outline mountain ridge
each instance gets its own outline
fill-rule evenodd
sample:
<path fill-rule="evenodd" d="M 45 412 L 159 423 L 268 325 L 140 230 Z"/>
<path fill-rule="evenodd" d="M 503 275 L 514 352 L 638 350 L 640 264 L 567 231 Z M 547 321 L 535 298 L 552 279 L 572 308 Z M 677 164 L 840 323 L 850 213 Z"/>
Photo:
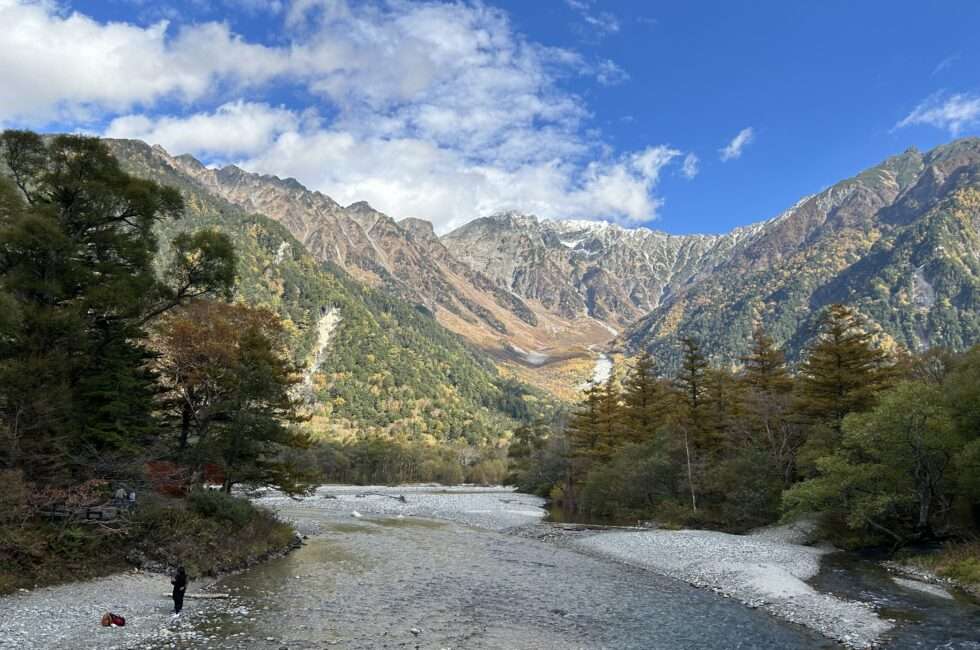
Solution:
<path fill-rule="evenodd" d="M 709 354 L 736 363 L 754 326 L 767 327 L 795 358 L 812 333 L 815 315 L 830 301 L 854 302 L 879 331 L 884 344 L 919 348 L 940 343 L 958 347 L 976 339 L 970 297 L 952 301 L 952 313 L 921 317 L 926 294 L 933 292 L 937 261 L 900 234 L 924 220 L 958 190 L 973 188 L 980 163 L 980 139 L 966 137 L 923 153 L 911 148 L 816 193 L 807 195 L 776 216 L 719 234 L 672 234 L 646 227 L 630 228 L 602 221 L 544 219 L 512 209 L 477 218 L 448 233 L 437 235 L 431 223 L 419 218 L 394 219 L 360 200 L 344 207 L 323 193 L 306 189 L 299 181 L 248 172 L 233 165 L 211 170 L 188 155 L 172 157 L 159 147 L 153 149 L 162 159 L 231 203 L 265 214 L 285 225 L 317 258 L 343 268 L 360 281 L 391 290 L 434 313 L 441 324 L 472 341 L 517 375 L 556 391 L 557 385 L 537 376 L 544 371 L 585 376 L 598 349 L 652 350 L 669 369 L 675 361 L 679 332 L 702 338 Z M 916 248 L 924 261 L 914 273 L 889 256 L 890 244 Z M 957 286 L 973 286 L 972 246 L 961 251 L 966 263 L 946 269 Z M 886 308 L 872 299 L 870 283 L 889 287 L 886 293 L 916 295 L 918 313 L 905 307 L 905 298 L 896 297 Z M 954 241 L 970 241 L 970 229 L 947 230 Z M 881 266 L 891 268 L 889 278 L 876 277 Z M 951 300 L 941 289 L 937 301 Z M 901 289 L 913 276 L 915 287 Z"/>

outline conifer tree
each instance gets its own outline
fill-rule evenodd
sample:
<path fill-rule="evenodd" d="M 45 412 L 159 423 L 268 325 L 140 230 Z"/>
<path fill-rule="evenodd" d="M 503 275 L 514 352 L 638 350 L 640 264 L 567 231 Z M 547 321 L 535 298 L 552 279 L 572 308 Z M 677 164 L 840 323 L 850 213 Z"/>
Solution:
<path fill-rule="evenodd" d="M 740 378 L 744 388 L 742 395 L 742 419 L 748 442 L 752 447 L 765 450 L 774 463 L 778 465 L 785 486 L 792 481 L 796 454 L 801 443 L 801 427 L 791 416 L 794 383 L 787 367 L 783 352 L 776 347 L 771 337 L 761 329 L 756 329 L 753 334 L 750 353 L 742 359 L 744 369 Z"/>
<path fill-rule="evenodd" d="M 657 366 L 652 356 L 645 350 L 638 355 L 623 383 L 623 399 L 622 420 L 624 441 L 637 443 L 649 440 L 663 423 L 665 414 L 665 391 L 658 378 Z"/>
<path fill-rule="evenodd" d="M 607 461 L 615 448 L 623 443 L 623 435 L 621 397 L 615 366 L 613 367 L 607 378 L 601 385 L 599 408 L 599 414 L 600 434 L 593 454 L 596 459 L 602 462 Z"/>
<path fill-rule="evenodd" d="M 685 337 L 681 339 L 682 351 L 682 362 L 676 383 L 682 394 L 685 407 L 685 414 L 693 431 L 701 433 L 704 423 L 704 408 L 705 374 L 708 367 L 708 363 L 701 350 L 699 342 L 690 337 Z"/>
<path fill-rule="evenodd" d="M 741 415 L 741 397 L 738 382 L 730 370 L 719 368 L 710 368 L 705 372 L 704 383 L 704 427 L 699 443 L 702 450 L 709 455 L 716 455 L 722 451 L 722 447 L 729 443 L 734 436 L 732 432 Z"/>
<path fill-rule="evenodd" d="M 0 137 L 0 157 L 20 196 L 11 196 L 8 185 L 0 204 L 0 275 L 3 291 L 16 303 L 18 319 L 0 358 L 6 396 L 2 414 L 7 426 L 30 431 L 37 447 L 72 461 L 80 472 L 88 469 L 87 462 L 107 449 L 127 448 L 154 432 L 154 377 L 147 369 L 144 326 L 149 320 L 193 295 L 226 294 L 234 278 L 235 258 L 224 235 L 187 236 L 176 242 L 178 251 L 170 275 L 177 280 L 173 285 L 160 281 L 154 267 L 157 222 L 179 218 L 184 206 L 178 191 L 127 175 L 99 139 L 62 135 L 46 141 L 33 132 L 5 131 Z M 29 473 L 42 470 L 31 458 L 21 456 L 21 464 Z M 49 404 L 40 409 L 30 393 L 43 394 Z"/>
<path fill-rule="evenodd" d="M 676 382 L 680 393 L 683 412 L 677 424 L 682 435 L 686 464 L 688 484 L 693 512 L 697 512 L 697 491 L 694 472 L 695 456 L 698 451 L 698 445 L 704 435 L 704 407 L 705 375 L 708 364 L 696 339 L 685 337 L 681 339 L 683 358 L 680 372 Z"/>
<path fill-rule="evenodd" d="M 587 465 L 594 456 L 596 450 L 599 445 L 602 427 L 602 402 L 604 388 L 602 384 L 590 383 L 585 389 L 582 401 L 569 419 L 566 429 L 566 434 L 569 439 L 570 453 L 577 469 Z"/>
<path fill-rule="evenodd" d="M 815 341 L 810 347 L 800 371 L 799 410 L 811 421 L 827 423 L 839 439 L 844 417 L 849 413 L 866 411 L 874 406 L 877 393 L 890 383 L 891 374 L 887 365 L 888 356 L 872 344 L 871 334 L 866 331 L 863 319 L 845 305 L 831 305 L 821 320 L 820 331 Z"/>

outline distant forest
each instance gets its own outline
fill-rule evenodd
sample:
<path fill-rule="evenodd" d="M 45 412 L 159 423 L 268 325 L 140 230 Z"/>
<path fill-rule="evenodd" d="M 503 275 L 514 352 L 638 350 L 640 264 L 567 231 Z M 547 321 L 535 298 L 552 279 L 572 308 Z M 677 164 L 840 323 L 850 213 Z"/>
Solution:
<path fill-rule="evenodd" d="M 958 355 L 938 348 L 919 355 L 887 354 L 876 346 L 861 317 L 843 305 L 833 305 L 821 316 L 820 329 L 797 368 L 791 368 L 766 332 L 756 331 L 739 371 L 709 366 L 696 339 L 682 338 L 680 371 L 672 378 L 663 378 L 649 353 L 634 358 L 622 378 L 615 371 L 606 382 L 591 386 L 565 428 L 520 427 L 511 446 L 512 479 L 525 490 L 549 496 L 569 511 L 617 519 L 652 519 L 667 525 L 709 527 L 740 531 L 776 522 L 782 517 L 817 516 L 828 536 L 847 547 L 874 545 L 901 546 L 920 539 L 975 539 L 980 521 L 980 346 Z"/>

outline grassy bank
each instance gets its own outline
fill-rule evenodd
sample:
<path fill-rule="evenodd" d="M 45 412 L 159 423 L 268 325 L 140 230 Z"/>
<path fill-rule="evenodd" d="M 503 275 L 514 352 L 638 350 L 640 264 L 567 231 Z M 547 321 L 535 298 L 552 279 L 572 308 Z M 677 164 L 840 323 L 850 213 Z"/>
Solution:
<path fill-rule="evenodd" d="M 288 549 L 295 539 L 293 528 L 245 500 L 214 492 L 196 492 L 184 499 L 149 496 L 128 518 L 110 524 L 57 523 L 39 520 L 6 523 L 0 527 L 0 593 L 102 576 L 137 566 L 150 570 L 163 571 L 182 563 L 192 576 L 210 575 L 246 566 L 262 558 Z"/>
<path fill-rule="evenodd" d="M 980 541 L 945 545 L 939 552 L 922 555 L 911 556 L 903 559 L 903 563 L 929 571 L 941 577 L 951 579 L 976 595 L 980 596 Z"/>

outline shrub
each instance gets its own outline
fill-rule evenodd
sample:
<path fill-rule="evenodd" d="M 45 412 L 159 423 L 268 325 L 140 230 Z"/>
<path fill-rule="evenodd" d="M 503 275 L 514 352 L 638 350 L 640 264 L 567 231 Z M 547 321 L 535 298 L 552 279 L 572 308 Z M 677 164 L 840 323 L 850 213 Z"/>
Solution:
<path fill-rule="evenodd" d="M 188 496 L 187 503 L 192 511 L 206 518 L 222 520 L 240 527 L 245 526 L 256 514 L 256 508 L 246 499 L 237 498 L 216 490 L 209 490 L 201 489 L 192 491 Z"/>
<path fill-rule="evenodd" d="M 467 482 L 485 485 L 498 485 L 503 482 L 507 474 L 507 467 L 506 462 L 500 459 L 488 459 L 479 462 L 468 470 L 467 475 Z"/>

